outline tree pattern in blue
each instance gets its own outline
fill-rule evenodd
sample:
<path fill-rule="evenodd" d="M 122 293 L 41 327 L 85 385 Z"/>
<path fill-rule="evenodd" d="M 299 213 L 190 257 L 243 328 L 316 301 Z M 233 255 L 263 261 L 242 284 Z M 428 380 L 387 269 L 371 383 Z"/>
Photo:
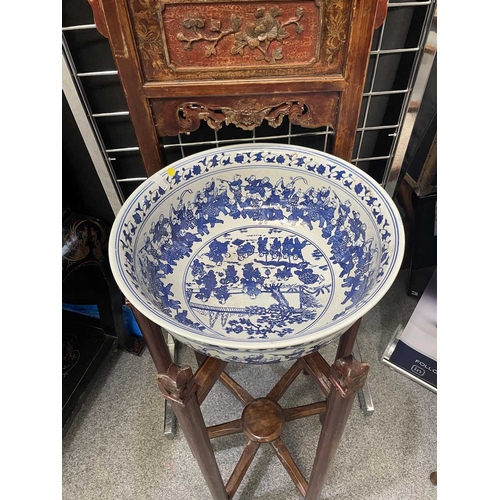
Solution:
<path fill-rule="evenodd" d="M 230 334 L 244 334 L 249 338 L 267 338 L 272 333 L 280 337 L 305 328 L 315 320 L 320 309 L 324 308 L 331 296 L 333 279 L 333 274 L 327 258 L 315 244 L 284 229 L 261 226 L 251 226 L 230 231 L 217 237 L 197 251 L 188 269 L 185 292 L 191 310 L 201 323 L 212 329 Z"/>

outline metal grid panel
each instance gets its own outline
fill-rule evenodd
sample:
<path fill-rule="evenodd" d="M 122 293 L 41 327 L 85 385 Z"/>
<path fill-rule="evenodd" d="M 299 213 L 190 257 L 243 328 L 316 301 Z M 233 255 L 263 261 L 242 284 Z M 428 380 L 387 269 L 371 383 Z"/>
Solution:
<path fill-rule="evenodd" d="M 436 0 L 426 0 L 411 2 L 393 0 L 388 3 L 388 14 L 384 23 L 374 34 L 352 162 L 384 185 L 391 169 L 398 140 L 427 35 L 436 4 Z M 146 178 L 132 124 L 108 43 L 97 31 L 95 25 L 88 22 L 92 15 L 90 7 L 79 0 L 67 0 L 62 22 L 67 24 L 63 29 L 63 44 L 75 81 L 90 112 L 90 120 L 121 191 L 121 196 L 126 197 Z M 312 130 L 293 125 L 286 119 L 276 130 L 265 124 L 252 132 L 238 129 L 233 126 L 225 127 L 218 132 L 210 129 L 204 121 L 198 130 L 190 134 L 161 138 L 165 165 L 199 151 L 228 144 L 248 142 L 274 142 L 307 146 L 324 151 L 329 150 L 334 131 L 327 126 Z"/>

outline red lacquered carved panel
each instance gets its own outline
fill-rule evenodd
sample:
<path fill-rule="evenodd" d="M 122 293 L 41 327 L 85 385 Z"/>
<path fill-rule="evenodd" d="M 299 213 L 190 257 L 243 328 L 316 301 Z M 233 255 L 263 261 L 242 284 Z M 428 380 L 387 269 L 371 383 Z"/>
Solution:
<path fill-rule="evenodd" d="M 211 68 L 215 65 L 221 68 L 233 68 L 259 67 L 268 65 L 289 66 L 300 66 L 309 65 L 318 60 L 319 52 L 321 25 L 320 9 L 314 2 L 299 0 L 264 5 L 260 2 L 237 3 L 197 4 L 166 5 L 162 14 L 169 63 L 175 70 Z"/>
<path fill-rule="evenodd" d="M 180 78 L 188 80 L 226 79 L 263 77 L 268 78 L 305 75 L 309 76 L 342 75 L 344 67 L 349 23 L 352 12 L 352 0 L 277 0 L 273 1 L 243 0 L 230 2 L 222 0 L 128 0 L 130 16 L 145 77 L 149 81 L 172 81 Z"/>

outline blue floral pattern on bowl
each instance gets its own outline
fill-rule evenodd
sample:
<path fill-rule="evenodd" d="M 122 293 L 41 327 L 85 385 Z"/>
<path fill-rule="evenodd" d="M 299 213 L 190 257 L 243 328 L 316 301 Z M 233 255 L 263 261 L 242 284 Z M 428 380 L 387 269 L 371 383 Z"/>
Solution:
<path fill-rule="evenodd" d="M 183 342 L 206 354 L 228 360 L 252 363 L 277 362 L 305 355 L 334 340 L 383 296 L 399 271 L 403 250 L 402 223 L 394 204 L 377 183 L 359 169 L 331 155 L 296 146 L 254 144 L 212 149 L 179 161 L 144 182 L 130 197 L 120 211 L 113 227 L 110 254 L 114 274 L 123 292 L 136 307 Z"/>

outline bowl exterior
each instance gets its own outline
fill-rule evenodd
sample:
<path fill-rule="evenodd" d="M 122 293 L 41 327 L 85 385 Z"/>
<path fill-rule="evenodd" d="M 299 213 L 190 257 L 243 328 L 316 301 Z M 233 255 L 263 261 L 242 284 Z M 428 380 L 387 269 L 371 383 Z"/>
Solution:
<path fill-rule="evenodd" d="M 252 349 L 225 348 L 218 345 L 192 341 L 177 335 L 173 335 L 177 340 L 196 351 L 208 356 L 213 357 L 229 362 L 235 362 L 249 364 L 270 364 L 289 361 L 305 356 L 325 347 L 340 337 L 349 327 L 338 330 L 326 336 L 320 341 L 307 342 L 291 347 L 287 347 Z"/>

